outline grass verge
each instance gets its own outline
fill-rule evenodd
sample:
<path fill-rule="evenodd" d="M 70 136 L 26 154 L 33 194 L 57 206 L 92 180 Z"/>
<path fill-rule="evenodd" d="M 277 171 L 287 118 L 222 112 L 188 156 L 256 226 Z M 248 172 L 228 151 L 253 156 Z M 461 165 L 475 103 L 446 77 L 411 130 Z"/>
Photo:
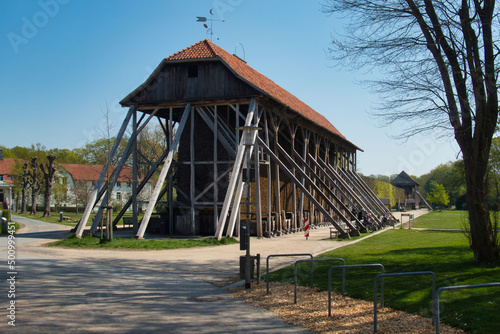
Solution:
<path fill-rule="evenodd" d="M 77 238 L 74 234 L 66 239 L 46 244 L 49 246 L 59 247 L 78 248 L 132 249 L 139 250 L 155 250 L 172 249 L 198 247 L 223 245 L 239 243 L 240 242 L 233 238 L 222 238 L 220 241 L 214 238 L 184 239 L 139 239 L 115 237 L 111 242 L 108 241 L 101 243 L 100 238 L 92 236 L 84 236 L 81 238 Z"/>
<path fill-rule="evenodd" d="M 63 212 L 63 216 L 70 219 L 64 219 L 61 223 L 59 213 L 54 213 L 49 217 L 43 217 L 43 212 L 39 212 L 35 215 L 15 213 L 15 215 L 50 223 L 54 223 L 74 227 L 78 223 L 82 216 L 83 212 L 78 213 L 70 212 Z M 95 217 L 96 213 L 92 212 L 87 222 L 86 226 L 92 226 L 92 219 Z M 132 212 L 126 212 L 123 217 L 132 217 Z M 116 217 L 117 213 L 113 211 L 113 219 Z M 140 214 L 138 217 L 139 221 L 142 218 L 143 214 Z M 118 226 L 122 226 L 122 221 L 118 222 Z"/>
<path fill-rule="evenodd" d="M 418 228 L 441 229 L 463 229 L 463 224 L 467 221 L 468 217 L 468 211 L 454 211 L 433 211 L 429 213 L 419 217 L 412 221 L 412 227 Z M 407 218 L 405 218 L 405 222 L 407 222 Z"/>
<path fill-rule="evenodd" d="M 459 231 L 438 231 L 395 229 L 360 241 L 354 244 L 323 254 L 318 258 L 344 258 L 347 264 L 366 264 L 379 263 L 384 265 L 386 273 L 424 271 L 433 271 L 437 277 L 437 287 L 488 283 L 500 281 L 500 267 L 475 266 L 473 262 L 473 255 L 464 234 Z M 500 318 L 492 315 L 497 313 L 500 306 L 500 288 L 483 288 L 467 290 L 445 291 L 440 296 L 441 304 L 441 321 L 453 326 L 472 333 L 485 333 L 496 332 L 500 326 Z M 385 302 L 386 306 L 427 317 L 431 317 L 431 294 L 432 278 L 425 276 L 406 276 L 385 278 Z M 348 296 L 373 302 L 373 287 L 375 274 L 380 273 L 380 269 L 349 269 L 346 273 L 346 288 Z M 328 290 L 328 268 L 339 263 L 322 263 L 315 264 L 314 277 L 314 285 L 323 290 Z M 293 283 L 293 266 L 273 273 L 270 280 L 289 282 Z M 305 263 L 299 266 L 299 284 L 307 285 L 309 281 L 309 266 Z M 341 292 L 341 270 L 334 271 L 332 277 L 332 289 Z M 447 219 L 458 220 L 462 212 L 453 212 Z M 441 213 L 429 214 L 433 219 Z"/>

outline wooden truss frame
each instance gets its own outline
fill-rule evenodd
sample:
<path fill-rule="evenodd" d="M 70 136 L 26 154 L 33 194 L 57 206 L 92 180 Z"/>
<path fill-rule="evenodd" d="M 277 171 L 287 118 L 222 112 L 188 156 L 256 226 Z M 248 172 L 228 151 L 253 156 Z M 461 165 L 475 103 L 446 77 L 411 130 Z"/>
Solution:
<path fill-rule="evenodd" d="M 134 106 L 129 109 L 104 167 L 90 197 L 81 220 L 76 229 L 76 236 L 82 236 L 91 211 L 98 207 L 97 217 L 101 215 L 100 206 L 108 202 L 108 195 L 116 184 L 119 174 L 127 162 L 133 166 L 132 195 L 113 222 L 115 226 L 126 211 L 132 207 L 134 229 L 137 238 L 143 238 L 155 206 L 167 195 L 169 230 L 165 233 L 174 234 L 174 188 L 179 199 L 188 205 L 189 219 L 188 226 L 194 234 L 197 207 L 213 207 L 214 236 L 220 239 L 224 234 L 229 237 L 239 232 L 240 206 L 244 204 L 252 205 L 257 236 L 260 237 L 301 230 L 308 208 L 311 224 L 316 220 L 332 224 L 342 236 L 357 235 L 366 228 L 352 211 L 363 209 L 374 217 L 376 223 L 381 224 L 379 217 L 390 213 L 356 173 L 356 147 L 337 136 L 287 111 L 266 99 L 260 98 L 246 100 L 212 103 L 187 103 L 183 106 Z M 165 134 L 168 149 L 155 161 L 148 161 L 149 169 L 139 183 L 137 167 L 138 157 L 145 158 L 137 148 L 137 136 L 154 117 L 158 118 Z M 195 115 L 210 129 L 213 142 L 213 160 L 200 162 L 194 154 L 196 124 Z M 138 195 L 155 172 L 159 174 L 141 222 L 137 218 Z M 105 181 L 107 167 L 114 157 L 120 142 L 130 125 L 132 132 L 124 153 L 109 180 Z M 252 164 L 257 176 L 248 203 L 242 203 L 244 184 L 241 175 L 244 167 Z M 173 180 L 173 170 L 180 167 L 189 169 L 190 185 L 189 194 L 177 188 Z M 197 189 L 195 184 L 196 166 L 210 165 L 213 172 L 212 178 L 203 189 Z M 179 143 L 182 135 L 189 139 L 189 160 L 176 161 L 175 154 L 179 149 Z M 260 127 L 259 131 L 254 134 L 252 146 L 244 145 L 240 122 L 245 126 Z M 230 123 L 220 115 L 221 106 L 232 112 L 234 123 Z M 217 154 L 218 150 L 225 150 L 230 160 L 220 161 Z M 95 233 L 100 218 L 95 218 L 90 231 Z M 229 184 L 221 189 L 220 181 L 229 178 Z M 212 202 L 202 201 L 207 194 L 211 194 Z M 290 192 L 285 200 L 282 195 L 285 190 Z M 179 111 L 174 119 L 173 108 Z M 219 200 L 225 190 L 224 202 Z M 138 111 L 144 112 L 138 121 Z"/>

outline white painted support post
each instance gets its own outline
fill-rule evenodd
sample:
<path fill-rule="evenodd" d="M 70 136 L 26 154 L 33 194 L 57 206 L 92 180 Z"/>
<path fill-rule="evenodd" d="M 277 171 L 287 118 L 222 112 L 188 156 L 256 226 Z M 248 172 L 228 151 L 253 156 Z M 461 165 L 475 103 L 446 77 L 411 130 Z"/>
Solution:
<path fill-rule="evenodd" d="M 238 146 L 236 157 L 230 181 L 225 198 L 215 235 L 216 238 L 220 240 L 222 236 L 223 230 L 226 223 L 227 217 L 232 199 L 235 189 L 236 183 L 238 179 L 242 165 L 244 155 L 245 151 L 244 138 L 244 133 L 241 138 L 240 142 Z M 252 98 L 245 123 L 245 126 L 250 126 L 252 122 L 253 117 L 256 107 L 256 100 Z"/>
<path fill-rule="evenodd" d="M 104 197 L 101 203 L 109 203 L 109 199 L 111 199 L 111 195 L 114 188 L 122 170 L 131 153 L 138 153 L 134 148 L 137 142 L 137 134 L 141 132 L 151 119 L 160 109 L 155 109 L 144 124 L 137 130 L 137 126 L 135 116 L 136 112 L 133 113 L 133 123 L 134 130 L 120 159 L 108 182 L 108 188 L 105 193 Z M 91 233 L 95 233 L 102 214 L 102 207 L 100 207 L 95 218 L 91 228 Z M 99 201 L 99 197 L 95 200 Z"/>
<path fill-rule="evenodd" d="M 142 221 L 135 238 L 142 239 L 143 237 L 159 195 L 168 172 L 170 169 L 174 154 L 178 147 L 180 140 L 180 138 L 190 113 L 191 106 L 189 102 L 184 111 L 180 122 L 173 141 L 168 154 L 165 160 L 164 165 L 161 172 L 158 180 L 153 191 Z"/>
<path fill-rule="evenodd" d="M 97 181 L 93 191 L 90 196 L 83 214 L 81 219 L 77 227 L 75 234 L 77 238 L 81 238 L 91 212 L 96 203 L 97 195 L 102 186 L 106 176 L 107 172 L 107 166 L 109 166 L 118 148 L 122 138 L 127 128 L 129 122 L 132 116 L 135 111 L 135 106 L 130 107 L 123 123 L 118 133 L 115 141 L 112 147 L 106 162 L 103 168 Z"/>
<path fill-rule="evenodd" d="M 135 138 L 132 149 L 133 150 L 132 155 L 133 153 L 132 160 L 132 169 L 133 167 L 132 174 L 132 213 L 133 231 L 137 233 L 138 225 L 138 218 L 137 195 L 138 176 L 137 163 L 138 162 L 137 155 L 137 112 L 135 111 L 133 115 L 132 132 L 132 136 Z"/>
<path fill-rule="evenodd" d="M 234 232 L 234 228 L 236 220 L 236 217 L 240 210 L 235 210 L 235 208 L 239 208 L 243 192 L 244 182 L 238 182 L 236 191 L 233 202 L 233 209 L 231 213 L 226 234 L 227 237 L 232 237 Z M 244 155 L 242 166 L 247 166 L 248 162 L 248 157 L 252 156 L 254 149 L 256 153 L 256 160 L 258 165 L 258 145 L 256 139 L 258 134 L 255 132 L 252 140 L 254 144 L 248 147 L 244 147 L 244 154 L 247 150 L 249 151 L 248 156 Z M 262 229 L 261 227 L 259 236 L 259 229 L 258 225 L 260 220 L 260 226 L 262 227 L 262 222 L 261 215 L 259 218 L 259 211 L 260 195 L 258 191 L 256 191 L 257 222 L 257 233 L 259 237 L 262 237 Z M 256 184 L 259 177 L 256 172 Z M 258 119 L 255 119 L 255 123 L 258 124 Z M 250 202 L 251 196 L 251 192 L 248 199 Z M 244 131 L 241 136 L 245 136 Z M 250 177 L 248 173 L 248 178 Z M 254 114 L 257 115 L 257 112 Z"/>

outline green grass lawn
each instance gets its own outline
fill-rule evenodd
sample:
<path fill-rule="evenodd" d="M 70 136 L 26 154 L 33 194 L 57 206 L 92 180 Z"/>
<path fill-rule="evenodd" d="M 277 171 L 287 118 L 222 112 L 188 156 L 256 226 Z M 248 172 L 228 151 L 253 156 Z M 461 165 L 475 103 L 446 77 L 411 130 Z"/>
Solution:
<path fill-rule="evenodd" d="M 154 250 L 171 249 L 197 247 L 223 245 L 238 243 L 240 242 L 233 238 L 222 238 L 219 242 L 216 238 L 176 239 L 167 238 L 165 239 L 141 239 L 114 237 L 112 242 L 105 242 L 101 243 L 99 237 L 85 236 L 78 238 L 72 235 L 66 239 L 47 244 L 48 246 L 78 248 L 97 248 L 120 249 L 131 249 Z"/>
<path fill-rule="evenodd" d="M 385 273 L 424 271 L 433 271 L 437 277 L 437 287 L 500 282 L 500 266 L 492 267 L 477 266 L 473 264 L 473 255 L 464 234 L 459 231 L 436 231 L 391 229 L 383 233 L 342 248 L 323 254 L 319 258 L 344 258 L 347 264 L 368 264 L 379 263 L 385 266 Z M 497 314 L 500 306 L 500 287 L 465 290 L 446 291 L 441 294 L 441 321 L 473 333 L 496 333 L 500 327 L 500 317 L 492 316 Z M 407 276 L 405 277 L 389 277 L 385 279 L 385 305 L 412 313 L 431 317 L 431 296 L 432 276 Z M 373 301 L 373 280 L 376 274 L 380 273 L 380 269 L 365 268 L 363 269 L 349 269 L 346 274 L 346 288 L 348 296 Z M 445 226 L 452 226 L 452 222 L 459 219 L 462 212 L 436 212 L 428 215 L 428 221 L 421 224 L 432 224 L 438 228 Z M 324 291 L 328 289 L 328 269 L 337 263 L 323 263 L 315 263 L 315 285 Z M 272 274 L 272 280 L 293 282 L 293 266 Z M 307 285 L 309 281 L 308 264 L 300 264 L 299 279 L 301 284 Z M 334 271 L 332 288 L 341 292 L 341 272 Z M 445 217 L 441 223 L 436 217 Z"/>
<path fill-rule="evenodd" d="M 433 211 L 429 213 L 419 217 L 412 221 L 412 227 L 420 228 L 441 229 L 463 229 L 464 225 L 467 221 L 468 217 L 468 211 L 454 211 Z M 408 220 L 408 218 L 404 217 L 405 227 Z"/>
<path fill-rule="evenodd" d="M 79 221 L 83 215 L 83 211 L 77 214 L 73 212 L 63 212 L 63 217 L 69 217 L 69 220 L 65 219 L 61 222 L 60 219 L 60 214 L 57 212 L 52 212 L 51 217 L 43 218 L 43 212 L 37 212 L 37 214 L 33 216 L 28 214 L 15 213 L 15 215 L 21 216 L 33 219 L 50 223 L 55 223 L 74 227 Z M 87 222 L 86 226 L 92 226 L 92 220 L 95 216 L 97 212 L 92 212 Z M 123 217 L 132 217 L 132 212 L 126 212 Z M 117 213 L 113 211 L 113 220 L 115 216 L 116 218 Z M 140 214 L 138 217 L 139 221 L 142 218 L 143 214 Z M 122 226 L 122 221 L 118 222 L 118 226 Z"/>

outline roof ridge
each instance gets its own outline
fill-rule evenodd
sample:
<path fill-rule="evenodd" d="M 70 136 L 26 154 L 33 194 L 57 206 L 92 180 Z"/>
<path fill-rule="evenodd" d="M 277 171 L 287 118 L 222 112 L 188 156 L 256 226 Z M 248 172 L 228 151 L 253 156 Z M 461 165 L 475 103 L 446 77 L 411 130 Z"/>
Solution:
<path fill-rule="evenodd" d="M 213 53 L 218 56 L 217 52 L 214 50 L 213 45 L 215 45 L 215 44 L 207 39 L 205 39 L 201 42 L 204 42 Z"/>
<path fill-rule="evenodd" d="M 169 61 L 174 60 L 199 59 L 204 58 L 214 58 L 219 55 L 214 50 L 210 43 L 212 43 L 206 39 L 200 41 L 177 52 L 165 58 L 165 60 Z"/>

